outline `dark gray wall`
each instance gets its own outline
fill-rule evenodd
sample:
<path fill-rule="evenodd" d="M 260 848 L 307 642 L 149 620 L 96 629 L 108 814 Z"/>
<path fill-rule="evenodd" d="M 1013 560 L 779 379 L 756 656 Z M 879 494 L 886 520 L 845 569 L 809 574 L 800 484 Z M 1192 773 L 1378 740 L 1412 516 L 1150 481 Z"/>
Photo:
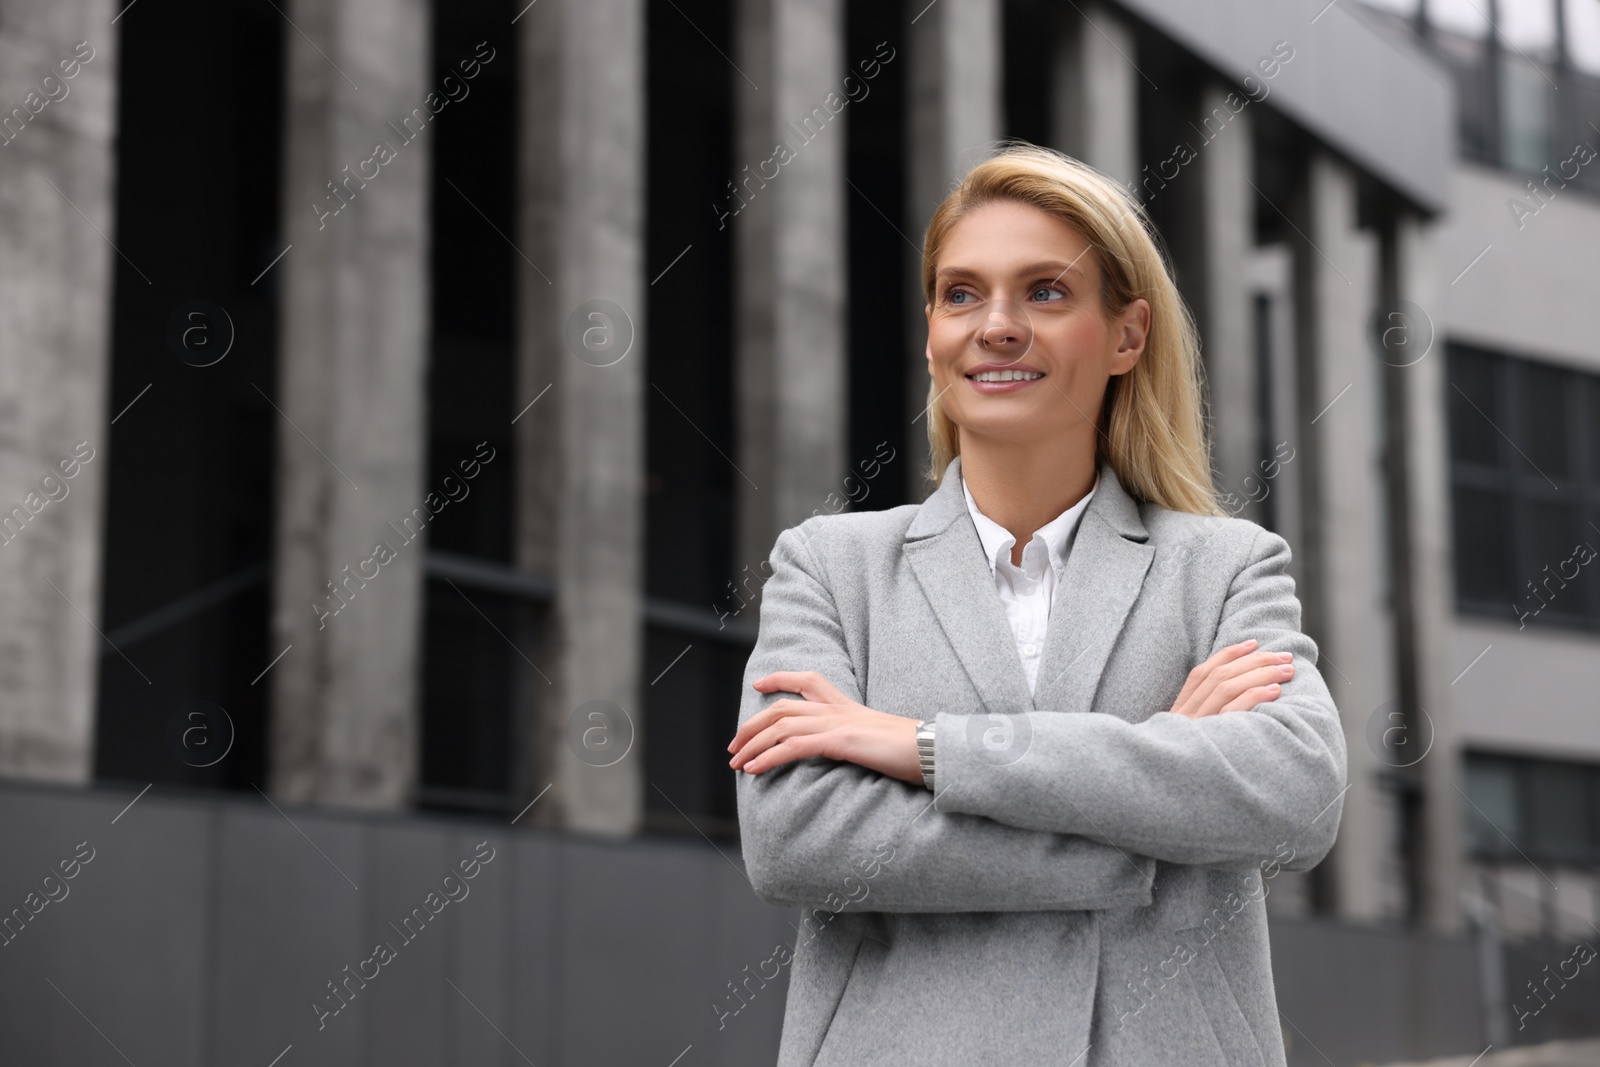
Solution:
<path fill-rule="evenodd" d="M 1459 1054 L 1475 1055 L 1484 1049 L 1479 970 L 1473 944 L 1466 938 L 1451 938 L 1395 928 L 1360 927 L 1323 920 L 1274 920 L 1271 929 L 1272 958 L 1279 1011 L 1283 1017 L 1289 1067 L 1372 1064 Z"/>
<path fill-rule="evenodd" d="M 727 985 L 795 937 L 791 912 L 762 904 L 744 879 L 737 845 L 655 836 L 613 843 L 519 828 L 481 818 L 350 814 L 286 807 L 281 814 L 262 797 L 148 792 L 128 809 L 139 789 L 78 789 L 0 781 L 0 916 L 43 898 L 43 880 L 86 841 L 95 854 L 71 880 L 48 885 L 55 895 L 0 951 L 0 1063 L 49 1067 L 246 1065 L 358 1067 L 640 1064 L 688 1067 L 774 1063 L 787 985 L 786 970 L 720 1026 L 714 1003 L 733 1004 Z M 1467 940 L 1319 921 L 1273 921 L 1273 963 L 1292 1066 L 1371 1063 L 1483 1049 L 1476 957 Z M 497 854 L 409 943 L 392 929 L 485 840 Z M 347 963 L 354 970 L 381 940 L 397 953 L 321 1030 L 312 1004 Z M 1544 955 L 1507 951 L 1508 979 L 1520 980 Z M 1561 1037 L 1596 1031 L 1574 1023 L 1564 1018 Z"/>
<path fill-rule="evenodd" d="M 95 850 L 57 902 L 47 904 L 0 953 L 0 1063 L 71 1067 L 120 1064 L 172 1067 L 231 1064 L 265 1067 L 292 1045 L 277 1067 L 391 1065 L 668 1064 L 692 1044 L 681 1065 L 773 1063 L 786 986 L 772 982 L 720 1030 L 712 1005 L 747 963 L 753 968 L 794 937 L 789 912 L 759 902 L 742 876 L 736 845 L 717 852 L 704 840 L 642 838 L 623 844 L 556 836 L 479 819 L 333 814 L 287 807 L 282 815 L 262 799 L 149 793 L 118 817 L 139 789 L 90 791 L 3 783 L 0 790 L 0 909 L 7 915 L 85 840 Z M 390 930 L 485 839 L 498 853 L 410 943 Z M 312 1004 L 347 963 L 354 970 L 381 939 L 397 953 L 320 1031 Z"/>

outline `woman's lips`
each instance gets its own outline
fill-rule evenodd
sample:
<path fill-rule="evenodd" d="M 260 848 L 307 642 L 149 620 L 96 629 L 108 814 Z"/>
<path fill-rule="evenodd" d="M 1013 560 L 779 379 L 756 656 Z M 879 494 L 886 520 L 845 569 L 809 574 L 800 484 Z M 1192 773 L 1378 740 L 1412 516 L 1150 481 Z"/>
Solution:
<path fill-rule="evenodd" d="M 983 394 L 1001 394 L 1017 392 L 1032 386 L 1042 383 L 1044 376 L 1038 378 L 1002 381 L 980 381 L 974 378 L 966 378 L 976 391 Z"/>

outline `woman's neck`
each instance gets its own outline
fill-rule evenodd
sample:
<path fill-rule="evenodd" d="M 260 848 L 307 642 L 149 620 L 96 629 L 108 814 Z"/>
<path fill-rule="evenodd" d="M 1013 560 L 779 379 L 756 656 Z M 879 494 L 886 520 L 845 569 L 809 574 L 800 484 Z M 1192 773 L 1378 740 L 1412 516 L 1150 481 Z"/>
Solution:
<path fill-rule="evenodd" d="M 1096 468 L 1093 443 L 1071 442 L 1069 446 L 1047 447 L 1037 443 L 1014 444 L 964 436 L 961 442 L 961 475 L 979 510 L 1013 535 L 1012 562 L 1020 566 L 1020 555 L 1034 533 L 1080 501 L 1095 486 Z"/>

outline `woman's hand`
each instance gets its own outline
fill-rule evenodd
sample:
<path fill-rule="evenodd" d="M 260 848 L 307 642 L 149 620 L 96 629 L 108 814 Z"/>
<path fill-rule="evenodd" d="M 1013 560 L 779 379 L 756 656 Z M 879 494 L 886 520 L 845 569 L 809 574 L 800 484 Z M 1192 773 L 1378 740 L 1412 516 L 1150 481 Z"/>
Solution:
<path fill-rule="evenodd" d="M 923 782 L 915 739 L 917 720 L 874 710 L 848 699 L 816 671 L 779 671 L 753 682 L 754 689 L 766 693 L 781 691 L 799 693 L 804 699 L 779 699 L 742 724 L 727 749 L 734 754 L 729 766 L 756 774 L 796 759 L 818 755 L 859 765 L 919 786 Z"/>
<path fill-rule="evenodd" d="M 1195 718 L 1231 711 L 1252 709 L 1260 704 L 1278 698 L 1281 684 L 1293 678 L 1292 654 L 1287 652 L 1253 651 L 1258 643 L 1252 639 L 1223 649 L 1193 669 L 1171 709 L 1173 713 Z"/>

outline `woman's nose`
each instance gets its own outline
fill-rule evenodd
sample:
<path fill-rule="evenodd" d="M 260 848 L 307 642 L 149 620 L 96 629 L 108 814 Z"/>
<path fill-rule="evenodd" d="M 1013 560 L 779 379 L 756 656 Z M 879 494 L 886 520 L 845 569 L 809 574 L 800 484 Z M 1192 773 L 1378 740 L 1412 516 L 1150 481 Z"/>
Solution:
<path fill-rule="evenodd" d="M 1005 346 L 1027 346 L 1031 344 L 1032 334 L 1031 322 L 1024 308 L 1007 300 L 993 304 L 988 308 L 986 317 L 979 329 L 978 336 L 981 345 L 986 348 Z"/>
<path fill-rule="evenodd" d="M 994 345 L 1014 342 L 1019 339 L 1019 332 L 1012 321 L 997 313 L 991 313 L 985 325 L 981 336 L 985 344 Z"/>

